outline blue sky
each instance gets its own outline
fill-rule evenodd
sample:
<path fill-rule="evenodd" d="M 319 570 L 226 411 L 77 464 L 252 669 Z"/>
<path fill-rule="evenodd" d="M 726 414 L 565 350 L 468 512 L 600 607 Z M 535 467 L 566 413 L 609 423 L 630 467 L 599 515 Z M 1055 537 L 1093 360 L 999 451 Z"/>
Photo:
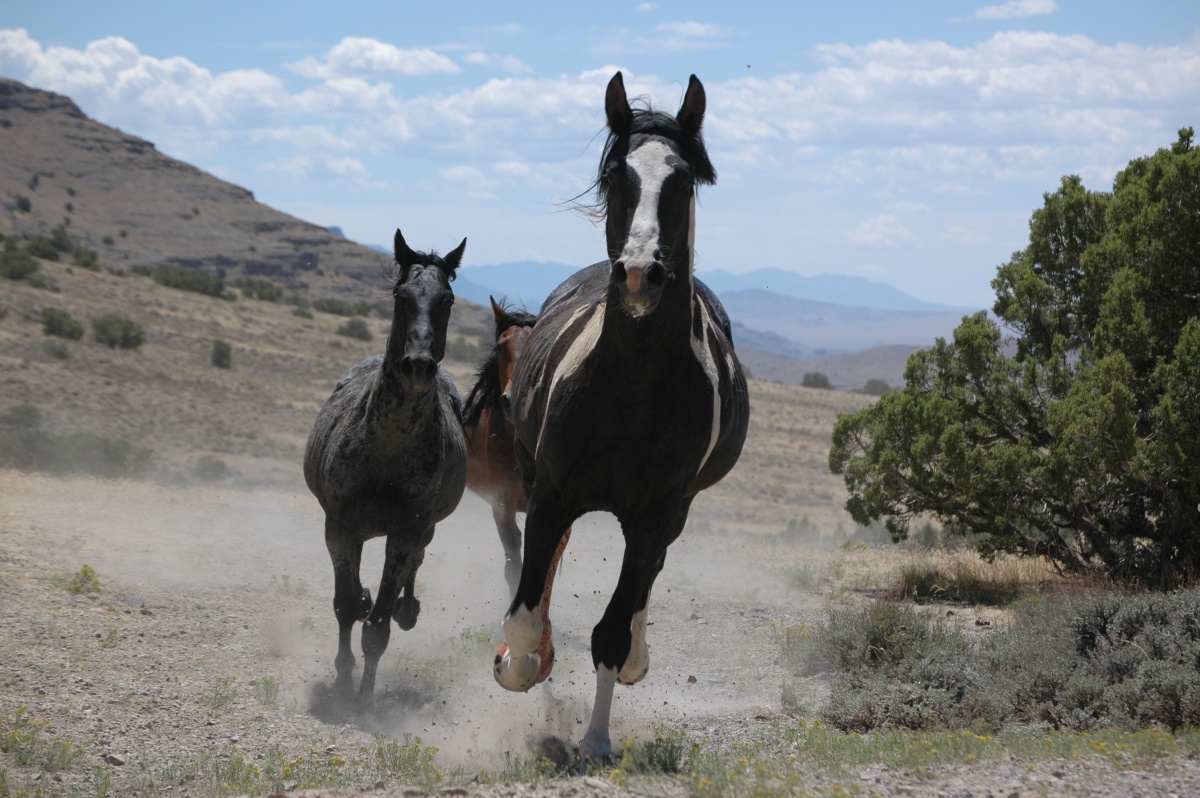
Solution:
<path fill-rule="evenodd" d="M 686 3 L 367 2 L 293 3 L 44 0 L 0 5 L 0 74 L 71 96 L 92 117 L 155 142 L 159 149 L 254 191 L 257 199 L 321 225 L 339 225 L 355 241 L 384 244 L 399 225 L 414 246 L 447 249 L 467 235 L 467 266 L 534 259 L 585 265 L 605 256 L 601 232 L 563 204 L 587 188 L 599 157 L 604 85 L 621 68 L 629 90 L 673 111 L 692 72 L 708 89 L 707 139 L 719 180 L 700 194 L 696 239 L 698 272 L 778 267 L 804 274 L 843 273 L 887 282 L 923 300 L 973 307 L 991 306 L 994 269 L 1026 243 L 1028 217 L 1063 174 L 1079 173 L 1090 188 L 1103 189 L 1129 160 L 1171 143 L 1182 125 L 1200 126 L 1200 2 L 1016 0 L 1006 2 Z"/>

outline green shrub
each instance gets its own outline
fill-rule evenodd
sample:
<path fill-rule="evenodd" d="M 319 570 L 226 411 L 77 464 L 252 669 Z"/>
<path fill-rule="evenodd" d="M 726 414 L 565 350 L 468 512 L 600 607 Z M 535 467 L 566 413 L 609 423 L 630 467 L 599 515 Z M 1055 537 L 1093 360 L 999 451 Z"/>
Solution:
<path fill-rule="evenodd" d="M 81 594 L 98 593 L 101 589 L 101 584 L 97 573 L 94 568 L 89 565 L 84 564 L 78 572 L 74 574 L 67 587 L 68 591 L 75 594 Z"/>
<path fill-rule="evenodd" d="M 16 430 L 26 430 L 39 428 L 43 418 L 41 411 L 35 406 L 28 404 L 19 404 L 11 407 L 0 416 L 0 426 Z"/>
<path fill-rule="evenodd" d="M 145 333 L 141 326 L 129 319 L 114 313 L 111 313 L 92 319 L 93 334 L 95 339 L 111 348 L 136 349 L 145 342 Z"/>
<path fill-rule="evenodd" d="M 32 256 L 46 260 L 55 261 L 60 261 L 60 252 L 50 238 L 40 236 L 30 239 L 26 247 L 26 251 Z"/>
<path fill-rule="evenodd" d="M 194 469 L 196 476 L 203 481 L 217 481 L 226 478 L 229 474 L 229 470 L 224 461 L 215 456 L 206 454 L 197 459 Z"/>
<path fill-rule="evenodd" d="M 114 244 L 114 240 L 111 235 L 106 235 L 102 237 L 102 243 L 106 246 L 111 246 Z"/>
<path fill-rule="evenodd" d="M 58 253 L 66 253 L 71 252 L 74 246 L 64 226 L 58 226 L 52 230 L 48 240 Z"/>
<path fill-rule="evenodd" d="M 295 316 L 306 319 L 310 319 L 314 318 L 312 312 L 307 307 L 301 306 L 297 306 L 293 308 L 292 313 Z"/>
<path fill-rule="evenodd" d="M 283 289 L 278 285 L 270 280 L 256 277 L 239 277 L 232 282 L 234 286 L 239 289 L 246 298 L 260 301 L 275 302 L 281 301 L 283 297 Z"/>
<path fill-rule="evenodd" d="M 44 334 L 74 340 L 80 340 L 84 333 L 84 325 L 73 317 L 68 311 L 59 308 L 45 307 L 41 311 L 41 318 Z"/>
<path fill-rule="evenodd" d="M 31 202 L 28 197 L 22 196 L 17 196 L 15 199 L 15 204 L 14 206 L 16 210 L 23 213 L 30 213 L 32 208 Z"/>
<path fill-rule="evenodd" d="M 20 280 L 29 278 L 40 269 L 40 265 L 30 253 L 21 247 L 15 238 L 7 238 L 4 243 L 4 248 L 0 255 L 0 276 L 13 280 Z"/>
<path fill-rule="evenodd" d="M 360 317 L 355 317 L 350 319 L 342 325 L 337 328 L 336 333 L 343 336 L 368 341 L 372 338 L 369 328 L 365 320 Z"/>
<path fill-rule="evenodd" d="M 865 394 L 877 396 L 882 396 L 889 393 L 893 390 L 885 380 L 876 378 L 872 378 L 867 380 L 861 392 Z"/>
<path fill-rule="evenodd" d="M 167 264 L 151 270 L 149 275 L 158 283 L 167 287 L 219 297 L 225 293 L 225 285 L 223 280 L 219 277 L 173 264 Z"/>
<path fill-rule="evenodd" d="M 213 367 L 229 369 L 231 366 L 231 355 L 232 351 L 231 346 L 228 342 L 221 340 L 214 340 L 212 343 L 210 360 Z"/>
<path fill-rule="evenodd" d="M 313 300 L 311 304 L 314 309 L 334 315 L 347 316 L 366 316 L 370 314 L 370 304 L 364 301 L 357 302 L 353 304 L 339 298 L 327 297 Z"/>
<path fill-rule="evenodd" d="M 60 360 L 65 360 L 70 358 L 70 351 L 65 341 L 49 339 L 43 342 L 43 351 L 52 358 Z"/>
<path fill-rule="evenodd" d="M 76 246 L 71 251 L 74 265 L 92 271 L 99 271 L 98 253 L 94 250 L 81 246 Z"/>
<path fill-rule="evenodd" d="M 803 375 L 802 382 L 803 387 L 822 389 L 832 389 L 832 385 L 828 377 L 824 374 L 820 372 L 808 372 Z"/>

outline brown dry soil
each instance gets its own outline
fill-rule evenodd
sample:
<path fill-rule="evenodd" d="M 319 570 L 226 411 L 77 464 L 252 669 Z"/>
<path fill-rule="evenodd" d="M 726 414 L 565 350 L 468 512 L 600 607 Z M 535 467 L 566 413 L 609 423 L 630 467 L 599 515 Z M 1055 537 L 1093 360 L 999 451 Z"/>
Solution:
<path fill-rule="evenodd" d="M 498 541 L 486 506 L 471 494 L 439 529 L 417 581 L 423 614 L 413 632 L 395 632 L 381 666 L 376 708 L 364 717 L 329 716 L 316 701 L 331 678 L 335 641 L 331 570 L 321 541 L 322 515 L 298 475 L 303 443 L 315 413 L 341 371 L 380 347 L 386 322 L 372 318 L 372 343 L 337 337 L 338 317 L 298 318 L 282 305 L 221 300 L 166 289 L 146 279 L 44 263 L 59 293 L 4 280 L 0 301 L 0 414 L 20 402 L 36 405 L 52 431 L 91 431 L 151 448 L 156 467 L 143 481 L 56 478 L 0 470 L 0 728 L 12 728 L 22 707 L 43 726 L 42 738 L 73 743 L 82 755 L 72 767 L 47 773 L 0 752 L 9 790 L 40 789 L 46 795 L 96 795 L 106 776 L 113 795 L 200 795 L 199 783 L 179 778 L 237 757 L 251 764 L 279 756 L 312 767 L 367 760 L 374 733 L 420 736 L 445 770 L 502 771 L 509 756 L 526 756 L 547 738 L 576 744 L 587 720 L 594 687 L 587 641 L 616 581 L 620 538 L 609 516 L 587 516 L 577 524 L 556 589 L 553 611 L 558 657 L 553 679 L 526 694 L 508 694 L 493 683 L 490 666 L 507 600 Z M 792 587 L 797 570 L 844 555 L 808 547 L 834 542 L 854 527 L 841 509 L 845 490 L 824 465 L 835 414 L 863 406 L 869 398 L 752 381 L 753 422 L 742 462 L 729 478 L 697 500 L 689 527 L 670 552 L 651 607 L 651 672 L 642 685 L 618 691 L 614 704 L 613 740 L 649 739 L 662 723 L 716 747 L 752 739 L 774 724 L 796 723 L 781 713 L 780 629 L 819 620 L 826 595 Z M 867 766 L 847 784 L 816 773 L 807 788 L 819 794 L 952 795 L 1064 794 L 1143 795 L 1189 794 L 1199 782 L 1192 762 L 1168 762 L 1151 771 L 1127 771 L 1088 761 L 891 770 Z M 68 358 L 47 349 L 37 314 L 45 306 L 65 308 L 82 321 L 115 310 L 145 326 L 148 341 L 137 351 L 111 350 L 89 339 L 66 343 Z M 480 782 L 469 790 L 478 795 L 594 796 L 626 794 L 603 773 L 532 784 Z M 454 328 L 466 341 L 485 328 L 478 309 L 461 302 Z M 215 483 L 198 480 L 194 466 L 204 454 L 222 459 L 232 475 Z M 212 368 L 208 350 L 216 337 L 233 344 L 233 369 Z M 100 590 L 73 594 L 69 583 L 86 563 L 97 573 Z M 383 545 L 376 540 L 364 556 L 364 583 L 376 583 Z M 633 786 L 643 793 L 682 794 L 682 786 L 668 779 Z M 821 704 L 826 682 L 817 677 L 799 683 L 813 708 Z M 806 545 L 783 533 L 790 520 L 819 531 Z M 380 795 L 421 795 L 422 788 L 387 783 Z M 447 363 L 464 389 L 470 378 L 470 363 Z M 887 575 L 887 551 L 869 567 Z"/>

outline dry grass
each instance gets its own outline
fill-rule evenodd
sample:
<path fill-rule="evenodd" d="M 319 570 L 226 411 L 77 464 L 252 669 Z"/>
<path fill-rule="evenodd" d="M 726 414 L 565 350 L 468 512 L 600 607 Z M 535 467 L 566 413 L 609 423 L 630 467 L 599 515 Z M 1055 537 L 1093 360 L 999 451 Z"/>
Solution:
<path fill-rule="evenodd" d="M 903 597 L 919 600 L 951 601 L 970 604 L 1003 605 L 1062 580 L 1056 576 L 1050 563 L 1043 558 L 1023 558 L 1003 553 L 990 562 L 971 549 L 950 550 L 931 550 L 897 553 L 900 561 L 893 567 L 891 579 L 897 593 Z"/>

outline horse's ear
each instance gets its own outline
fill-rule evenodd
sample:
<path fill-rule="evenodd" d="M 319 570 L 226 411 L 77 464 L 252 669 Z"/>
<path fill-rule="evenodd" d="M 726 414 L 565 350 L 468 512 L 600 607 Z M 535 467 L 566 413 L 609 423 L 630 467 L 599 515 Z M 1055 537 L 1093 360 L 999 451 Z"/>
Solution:
<path fill-rule="evenodd" d="M 706 108 L 706 93 L 699 79 L 693 74 L 690 78 L 683 102 L 676 117 L 682 128 L 691 135 L 699 134 Z"/>
<path fill-rule="evenodd" d="M 608 126 L 611 132 L 619 136 L 628 135 L 631 126 L 632 112 L 628 102 L 621 72 L 619 70 L 610 80 L 606 91 L 605 108 Z"/>
<path fill-rule="evenodd" d="M 417 255 L 407 245 L 400 229 L 397 228 L 394 239 L 394 258 L 398 265 L 405 266 L 411 266 L 417 259 Z"/>
<path fill-rule="evenodd" d="M 491 304 L 494 320 L 498 326 L 505 318 L 506 320 L 508 314 L 502 306 L 496 302 L 494 298 L 489 295 L 489 299 Z"/>
<path fill-rule="evenodd" d="M 453 277 L 459 265 L 464 252 L 467 240 L 465 237 L 460 244 L 453 250 L 448 253 L 443 259 L 446 266 L 451 277 Z"/>

